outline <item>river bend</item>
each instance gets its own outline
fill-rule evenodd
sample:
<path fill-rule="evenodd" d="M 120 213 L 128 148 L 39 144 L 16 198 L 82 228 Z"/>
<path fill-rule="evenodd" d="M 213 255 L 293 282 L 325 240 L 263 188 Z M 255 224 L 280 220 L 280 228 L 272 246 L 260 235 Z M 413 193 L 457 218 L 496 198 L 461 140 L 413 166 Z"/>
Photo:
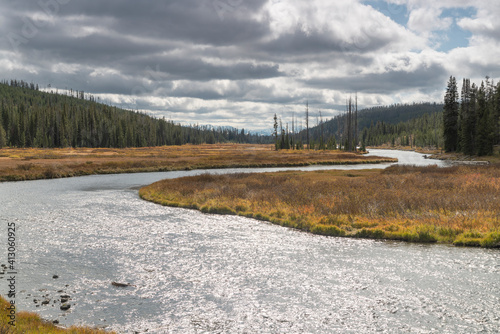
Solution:
<path fill-rule="evenodd" d="M 47 320 L 57 320 L 63 325 L 82 324 L 103 327 L 125 333 L 141 332 L 160 333 L 496 333 L 500 328 L 500 251 L 492 250 L 327 237 L 313 235 L 241 217 L 210 215 L 191 210 L 164 207 L 138 199 L 137 188 L 161 179 L 197 174 L 204 171 L 106 175 L 0 184 L 0 200 L 1 204 L 0 263 L 6 263 L 6 223 L 16 222 L 18 247 L 17 304 L 22 309 L 39 312 Z M 402 163 L 420 164 L 445 163 L 427 160 L 417 153 L 375 150 L 372 154 L 398 157 Z M 62 312 L 57 300 L 61 294 L 71 295 L 71 310 Z M 132 287 L 118 288 L 111 285 L 112 281 L 131 283 Z M 6 296 L 7 286 L 5 278 L 0 279 L 1 294 Z M 364 166 L 333 166 L 344 169 L 367 168 Z M 48 306 L 34 300 L 51 300 Z M 223 170 L 210 172 L 237 172 L 243 170 Z"/>

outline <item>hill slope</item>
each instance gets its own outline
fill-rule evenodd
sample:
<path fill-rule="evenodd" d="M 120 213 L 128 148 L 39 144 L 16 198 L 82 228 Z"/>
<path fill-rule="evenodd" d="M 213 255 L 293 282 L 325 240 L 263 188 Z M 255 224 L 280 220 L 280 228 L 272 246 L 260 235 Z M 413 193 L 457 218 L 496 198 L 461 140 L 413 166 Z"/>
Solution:
<path fill-rule="evenodd" d="M 365 109 L 358 111 L 358 135 L 359 141 L 367 145 L 379 145 L 393 141 L 397 141 L 399 137 L 408 137 L 417 138 L 421 146 L 437 145 L 441 142 L 442 134 L 441 132 L 443 104 L 429 103 L 416 103 L 412 104 L 403 104 Z M 318 125 L 310 128 L 310 133 L 311 141 L 318 143 L 322 132 L 323 134 L 324 142 L 333 137 L 339 142 L 342 132 L 346 125 L 346 115 L 340 115 Z M 305 144 L 306 138 L 305 129 L 297 135 Z"/>
<path fill-rule="evenodd" d="M 258 136 L 245 134 L 237 129 L 205 127 L 185 127 L 164 119 L 157 119 L 142 113 L 122 109 L 96 102 L 95 98 L 78 91 L 71 91 L 69 96 L 56 93 L 40 91 L 36 85 L 22 81 L 13 81 L 9 82 L 0 83 L 0 148 L 5 146 L 26 147 L 136 147 L 170 145 L 213 143 L 230 141 L 235 142 L 254 142 L 259 140 Z"/>

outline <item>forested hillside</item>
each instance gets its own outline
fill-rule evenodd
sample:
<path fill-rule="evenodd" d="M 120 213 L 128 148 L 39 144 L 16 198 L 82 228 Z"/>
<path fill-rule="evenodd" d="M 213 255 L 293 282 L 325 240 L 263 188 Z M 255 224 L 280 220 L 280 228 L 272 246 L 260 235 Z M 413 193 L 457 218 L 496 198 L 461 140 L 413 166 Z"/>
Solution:
<path fill-rule="evenodd" d="M 442 146 L 442 120 L 443 104 L 429 103 L 416 103 L 412 104 L 400 104 L 389 106 L 368 108 L 359 111 L 357 117 L 357 131 L 358 145 L 375 146 L 386 144 L 401 144 L 422 146 Z M 326 143 L 330 142 L 343 143 L 342 137 L 347 125 L 347 115 L 343 114 L 324 122 L 318 119 L 319 124 L 309 129 L 312 145 L 322 142 Z M 297 136 L 302 142 L 306 143 L 306 130 L 302 130 Z"/>
<path fill-rule="evenodd" d="M 442 112 L 435 112 L 405 121 L 400 122 L 396 124 L 384 122 L 379 122 L 373 123 L 363 129 L 360 138 L 361 143 L 367 146 L 378 146 L 388 144 L 393 146 L 397 145 L 419 147 L 433 147 L 438 148 L 443 146 L 443 138 L 442 133 L 443 121 Z"/>
<path fill-rule="evenodd" d="M 0 148 L 5 146 L 22 147 L 119 147 L 138 147 L 151 146 L 231 142 L 258 142 L 264 138 L 256 135 L 248 135 L 245 131 L 232 128 L 215 128 L 208 126 L 181 126 L 165 119 L 157 119 L 142 113 L 122 109 L 96 102 L 96 98 L 81 91 L 69 91 L 64 94 L 40 91 L 37 85 L 22 81 L 12 80 L 0 83 Z"/>

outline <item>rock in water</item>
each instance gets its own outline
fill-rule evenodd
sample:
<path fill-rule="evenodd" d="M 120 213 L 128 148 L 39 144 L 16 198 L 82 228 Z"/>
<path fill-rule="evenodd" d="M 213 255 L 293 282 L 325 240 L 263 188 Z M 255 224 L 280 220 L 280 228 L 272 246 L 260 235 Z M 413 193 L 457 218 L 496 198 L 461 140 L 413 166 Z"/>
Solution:
<path fill-rule="evenodd" d="M 71 305 L 69 304 L 64 303 L 64 305 L 63 303 L 60 307 L 61 310 L 65 311 L 69 309 L 70 309 Z"/>
<path fill-rule="evenodd" d="M 121 283 L 112 281 L 114 282 L 110 283 L 114 286 L 119 287 L 124 287 L 135 286 L 130 284 L 131 283 Z"/>

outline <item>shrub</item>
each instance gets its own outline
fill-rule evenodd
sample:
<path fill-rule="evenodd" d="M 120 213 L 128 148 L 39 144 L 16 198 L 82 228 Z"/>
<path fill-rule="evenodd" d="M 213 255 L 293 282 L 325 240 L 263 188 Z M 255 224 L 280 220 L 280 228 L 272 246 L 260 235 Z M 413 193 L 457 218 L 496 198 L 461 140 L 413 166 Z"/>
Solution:
<path fill-rule="evenodd" d="M 44 172 L 43 174 L 46 179 L 50 179 L 57 178 L 58 176 L 58 174 L 53 166 L 49 166 Z"/>
<path fill-rule="evenodd" d="M 345 236 L 346 232 L 342 229 L 334 225 L 328 225 L 318 224 L 314 226 L 313 226 L 310 231 L 311 232 L 315 234 L 330 236 Z"/>
<path fill-rule="evenodd" d="M 456 246 L 478 247 L 482 246 L 481 245 L 481 239 L 477 238 L 469 238 L 461 236 L 460 236 L 452 243 Z"/>
<path fill-rule="evenodd" d="M 331 215 L 329 215 L 325 217 L 321 217 L 320 224 L 325 225 L 333 225 L 339 227 L 343 225 L 343 221 L 339 219 L 339 217 Z"/>
<path fill-rule="evenodd" d="M 236 213 L 235 211 L 230 208 L 226 206 L 222 206 L 218 207 L 212 207 L 209 211 L 210 213 L 223 214 L 223 215 L 226 214 L 235 215 Z"/>
<path fill-rule="evenodd" d="M 235 208 L 236 211 L 239 212 L 245 212 L 249 209 L 246 206 L 242 205 L 237 205 Z"/>
<path fill-rule="evenodd" d="M 453 238 L 457 236 L 457 235 L 461 233 L 461 232 L 462 231 L 447 227 L 439 227 L 437 230 L 438 235 L 444 237 Z"/>
<path fill-rule="evenodd" d="M 437 240 L 438 240 L 434 234 L 434 227 L 433 227 L 426 225 L 421 225 L 417 227 L 417 233 L 418 237 L 417 242 L 432 243 L 437 242 Z"/>
<path fill-rule="evenodd" d="M 383 230 L 379 229 L 369 229 L 363 228 L 355 233 L 353 237 L 362 238 L 381 239 L 385 238 L 385 233 Z"/>
<path fill-rule="evenodd" d="M 399 230 L 399 227 L 393 224 L 390 225 L 385 227 L 384 229 L 389 232 L 395 232 Z"/>
<path fill-rule="evenodd" d="M 412 242 L 429 243 L 433 243 L 438 241 L 438 239 L 434 232 L 435 229 L 434 226 L 425 225 L 421 225 L 411 229 L 407 230 L 401 233 L 393 233 L 391 236 L 392 239 L 405 241 Z"/>
<path fill-rule="evenodd" d="M 480 244 L 482 247 L 491 248 L 500 248 L 500 232 L 491 232 L 482 240 Z"/>
<path fill-rule="evenodd" d="M 25 164 L 21 164 L 17 165 L 17 169 L 25 171 L 27 171 L 33 168 L 34 166 L 35 168 L 35 164 L 31 163 L 27 163 Z"/>
<path fill-rule="evenodd" d="M 285 214 L 282 210 L 277 210 L 271 213 L 272 218 L 273 217 L 282 218 L 286 215 Z"/>

